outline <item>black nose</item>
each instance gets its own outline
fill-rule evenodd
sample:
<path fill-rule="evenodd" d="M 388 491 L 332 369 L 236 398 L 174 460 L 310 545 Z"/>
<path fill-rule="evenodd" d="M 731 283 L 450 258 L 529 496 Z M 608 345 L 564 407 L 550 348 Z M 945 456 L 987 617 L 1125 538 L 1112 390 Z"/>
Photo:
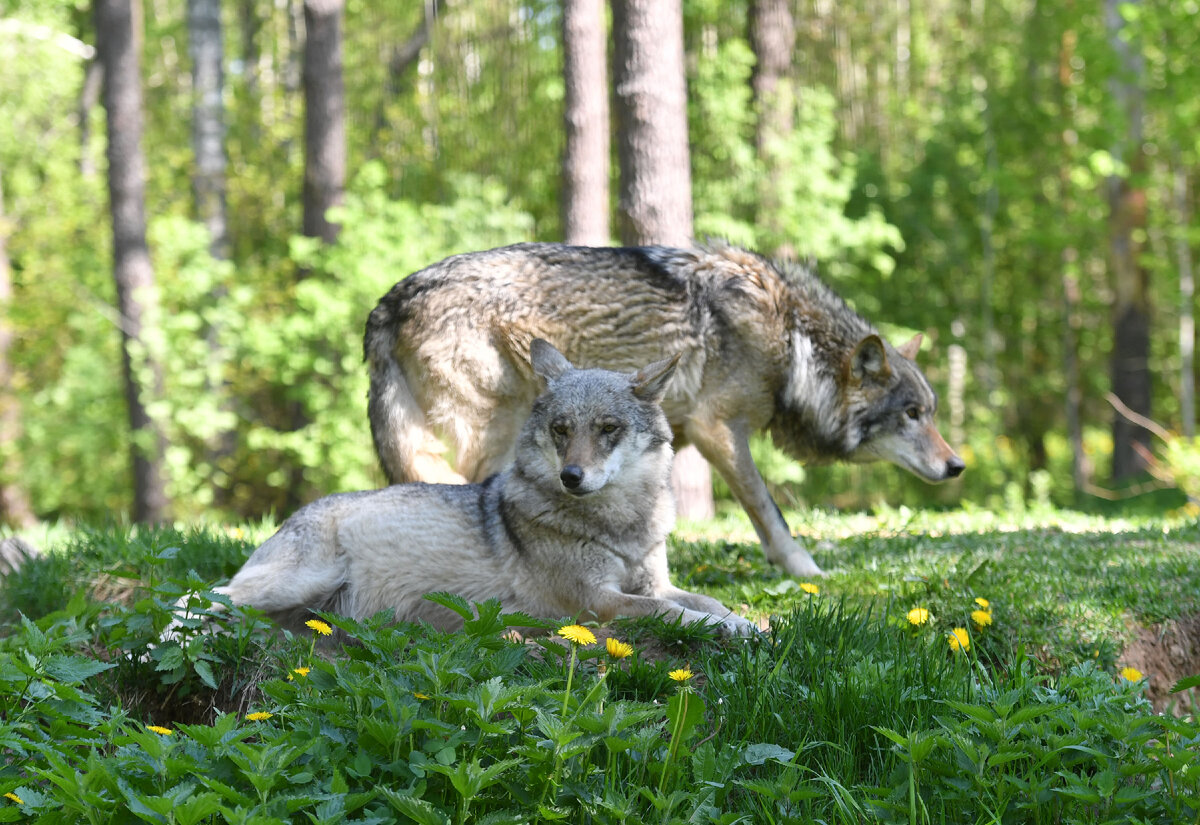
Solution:
<path fill-rule="evenodd" d="M 584 473 L 583 469 L 577 465 L 567 465 L 560 471 L 560 479 L 564 487 L 568 489 L 577 489 L 583 480 Z"/>
<path fill-rule="evenodd" d="M 961 475 L 965 468 L 965 462 L 956 455 L 947 461 L 946 468 L 946 476 L 949 478 L 955 478 Z"/>

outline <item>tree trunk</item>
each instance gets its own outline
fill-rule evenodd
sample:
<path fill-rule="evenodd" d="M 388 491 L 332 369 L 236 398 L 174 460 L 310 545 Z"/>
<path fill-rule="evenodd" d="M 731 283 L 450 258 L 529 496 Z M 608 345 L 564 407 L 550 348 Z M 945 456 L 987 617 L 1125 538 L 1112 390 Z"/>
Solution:
<path fill-rule="evenodd" d="M 36 521 L 28 498 L 19 483 L 22 476 L 18 448 L 21 432 L 21 415 L 18 400 L 13 389 L 14 372 L 8 357 L 14 334 L 8 315 L 12 297 L 11 267 L 7 251 L 8 227 L 4 212 L 3 191 L 0 187 L 0 524 L 8 524 L 17 527 L 28 527 Z"/>
<path fill-rule="evenodd" d="M 229 258 L 230 250 L 226 202 L 226 166 L 223 91 L 224 86 L 222 29 L 219 0 L 188 0 L 189 49 L 192 61 L 193 105 L 193 144 L 196 166 L 193 175 L 193 185 L 197 216 L 209 231 L 211 255 L 224 261 Z"/>
<path fill-rule="evenodd" d="M 1068 439 L 1072 449 L 1072 477 L 1076 497 L 1089 488 L 1091 468 L 1084 449 L 1082 427 L 1082 405 L 1083 395 L 1078 352 L 1079 333 L 1082 326 L 1081 309 L 1082 298 L 1079 283 L 1078 249 L 1068 240 L 1061 251 L 1060 262 L 1063 297 L 1063 368 L 1065 388 L 1065 412 Z M 1058 98 L 1062 156 L 1059 169 L 1060 203 L 1064 222 L 1068 224 L 1074 211 L 1071 176 L 1073 148 L 1075 144 L 1073 97 L 1070 93 L 1072 84 L 1072 65 L 1077 37 L 1075 30 L 1065 30 L 1061 36 L 1058 71 Z"/>
<path fill-rule="evenodd" d="M 693 224 L 682 27 L 680 0 L 613 0 L 614 80 L 620 172 L 619 204 L 621 241 L 629 245 L 648 244 L 687 245 L 692 241 Z"/>
<path fill-rule="evenodd" d="M 305 38 L 303 48 L 302 80 L 305 106 L 305 149 L 302 232 L 306 236 L 319 239 L 327 244 L 335 243 L 342 227 L 328 219 L 328 209 L 343 202 L 347 162 L 346 108 L 343 75 L 342 34 L 343 0 L 304 0 Z M 303 467 L 296 464 L 289 475 L 286 505 L 289 510 L 299 506 L 303 498 Z M 291 410 L 292 430 L 302 430 L 310 421 L 302 402 L 294 401 Z M 300 271 L 299 278 L 307 278 L 307 271 Z"/>
<path fill-rule="evenodd" d="M 626 245 L 691 245 L 693 229 L 681 4 L 679 0 L 613 0 L 614 81 L 620 172 L 619 206 L 621 239 Z M 710 469 L 697 451 L 690 447 L 676 454 L 672 482 L 680 517 L 696 519 L 711 517 L 714 512 Z"/>
<path fill-rule="evenodd" d="M 330 207 L 340 204 L 343 199 L 347 164 L 347 148 L 342 49 L 342 19 L 344 0 L 304 0 L 304 14 L 306 35 L 303 51 L 303 81 L 305 104 L 305 172 L 303 194 L 303 234 L 330 243 L 336 242 L 341 226 L 329 221 L 327 214 Z"/>
<path fill-rule="evenodd" d="M 609 112 L 607 84 L 605 15 L 603 0 L 565 0 L 563 7 L 563 52 L 565 91 L 564 117 L 565 131 L 565 147 L 563 159 L 562 204 L 563 236 L 566 243 L 585 245 L 607 245 L 611 241 L 609 215 Z"/>
<path fill-rule="evenodd" d="M 91 123 L 90 114 L 99 101 L 103 82 L 103 69 L 98 57 L 95 56 L 85 62 L 85 75 L 81 87 L 78 112 L 80 131 L 80 173 L 85 178 L 92 178 L 95 174 L 95 164 L 91 150 Z"/>
<path fill-rule="evenodd" d="M 1180 408 L 1182 421 L 1181 430 L 1184 436 L 1192 439 L 1196 433 L 1194 353 L 1195 345 L 1195 289 L 1191 250 L 1187 235 L 1191 217 L 1188 205 L 1188 175 L 1177 150 L 1173 174 L 1173 186 L 1176 232 L 1176 250 L 1179 269 L 1180 299 L 1179 340 L 1181 362 Z"/>
<path fill-rule="evenodd" d="M 1125 25 L 1120 8 L 1125 0 L 1106 0 L 1105 18 L 1111 45 L 1119 60 L 1118 74 L 1112 81 L 1113 96 L 1125 120 L 1126 132 L 1114 143 L 1113 156 L 1127 165 L 1128 172 L 1110 177 L 1108 183 L 1111 280 L 1114 294 L 1113 312 L 1114 338 L 1111 366 L 1111 385 L 1113 393 L 1134 413 L 1149 419 L 1151 411 L 1151 379 L 1149 365 L 1149 274 L 1139 260 L 1146 227 L 1146 192 L 1139 187 L 1145 164 L 1142 135 L 1143 93 L 1142 89 L 1143 63 L 1133 44 L 1121 35 Z M 1143 472 L 1147 466 L 1142 452 L 1148 447 L 1149 432 L 1117 413 L 1113 420 L 1113 481 L 1120 481 Z"/>
<path fill-rule="evenodd" d="M 794 124 L 793 83 L 791 77 L 792 59 L 796 37 L 795 26 L 788 0 L 752 0 L 749 11 L 749 40 L 757 60 L 751 76 L 751 87 L 756 113 L 755 141 L 758 156 L 763 172 L 758 186 L 757 227 L 770 238 L 771 254 L 787 256 L 791 254 L 790 239 L 785 238 L 779 214 L 780 200 L 776 183 L 788 174 L 780 147 L 790 134 Z"/>
<path fill-rule="evenodd" d="M 151 348 L 147 348 L 144 332 L 157 313 L 157 293 L 146 241 L 145 193 L 145 165 L 141 144 L 143 117 L 139 46 L 141 36 L 135 29 L 133 0 L 96 0 L 95 15 L 99 59 L 104 73 L 103 103 L 107 114 L 108 177 L 113 237 L 114 274 L 123 345 L 121 353 L 131 434 L 131 454 L 134 488 L 133 520 L 140 522 L 160 522 L 166 519 L 168 506 L 163 477 L 164 436 L 147 411 L 148 404 L 162 392 L 162 368 Z"/>

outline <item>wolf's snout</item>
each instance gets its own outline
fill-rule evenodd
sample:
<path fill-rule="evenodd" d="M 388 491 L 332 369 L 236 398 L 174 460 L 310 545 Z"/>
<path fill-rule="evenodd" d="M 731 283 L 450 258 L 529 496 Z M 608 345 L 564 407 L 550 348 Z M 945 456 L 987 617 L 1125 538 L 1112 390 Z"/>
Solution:
<path fill-rule="evenodd" d="M 583 469 L 579 466 L 574 464 L 564 466 L 560 473 L 560 480 L 564 487 L 569 490 L 574 490 L 578 488 L 583 481 L 584 473 Z"/>
<path fill-rule="evenodd" d="M 954 456 L 947 460 L 945 472 L 947 478 L 955 478 L 961 475 L 965 468 L 965 463 L 959 456 Z"/>

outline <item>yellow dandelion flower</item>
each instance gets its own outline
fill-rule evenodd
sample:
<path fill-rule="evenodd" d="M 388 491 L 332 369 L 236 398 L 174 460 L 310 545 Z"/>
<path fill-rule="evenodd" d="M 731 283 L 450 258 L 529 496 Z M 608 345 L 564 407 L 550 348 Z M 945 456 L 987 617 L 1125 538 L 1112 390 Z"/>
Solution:
<path fill-rule="evenodd" d="M 911 625 L 920 626 L 928 623 L 930 616 L 929 612 L 926 608 L 918 607 L 909 611 L 906 616 L 907 620 Z"/>
<path fill-rule="evenodd" d="M 317 633 L 324 636 L 330 636 L 333 631 L 329 624 L 317 619 L 312 619 L 305 622 L 305 625 Z"/>
<path fill-rule="evenodd" d="M 809 582 L 800 582 L 799 587 L 802 591 L 811 595 L 815 595 L 820 592 L 820 588 L 816 585 Z"/>
<path fill-rule="evenodd" d="M 421 700 L 428 700 L 431 698 L 426 694 L 415 690 L 412 694 L 416 699 Z"/>
<path fill-rule="evenodd" d="M 231 530 L 230 534 L 233 538 L 240 539 L 244 538 L 244 533 L 243 529 L 239 527 L 236 527 Z"/>
<path fill-rule="evenodd" d="M 174 732 L 172 729 L 161 726 L 153 725 L 149 725 L 146 729 L 164 736 L 171 736 Z"/>
<path fill-rule="evenodd" d="M 971 613 L 971 620 L 980 628 L 981 628 L 991 625 L 993 621 L 991 612 L 984 610 L 976 610 Z"/>
<path fill-rule="evenodd" d="M 965 628 L 954 628 L 947 638 L 951 649 L 957 651 L 965 651 L 969 649 L 970 645 L 969 635 Z"/>
<path fill-rule="evenodd" d="M 687 668 L 683 668 L 681 669 L 673 670 L 667 675 L 674 681 L 682 683 L 690 680 L 693 676 L 692 672 Z"/>
<path fill-rule="evenodd" d="M 288 680 L 293 682 L 295 674 L 304 677 L 310 673 L 310 668 L 306 667 L 298 667 L 293 669 L 291 673 L 288 674 Z"/>
<path fill-rule="evenodd" d="M 1121 677 L 1128 681 L 1133 682 L 1141 680 L 1144 676 L 1144 674 L 1135 668 L 1126 666 L 1119 672 Z"/>
<path fill-rule="evenodd" d="M 633 651 L 633 647 L 629 644 L 612 637 L 609 637 L 606 641 L 606 649 L 609 655 L 617 659 L 622 659 L 631 655 Z"/>
<path fill-rule="evenodd" d="M 989 609 L 990 603 L 987 599 L 980 597 L 974 599 L 974 603 L 981 608 L 985 610 Z"/>
<path fill-rule="evenodd" d="M 577 624 L 562 626 L 558 631 L 558 635 L 575 644 L 582 645 L 590 645 L 596 643 L 596 638 L 592 632 L 587 628 Z"/>
<path fill-rule="evenodd" d="M 254 722 L 261 721 L 271 718 L 274 714 L 270 712 L 254 712 L 246 715 L 246 720 Z"/>
<path fill-rule="evenodd" d="M 18 804 L 23 805 L 25 801 L 19 797 L 16 793 L 12 792 L 6 792 L 3 796 L 8 799 Z"/>

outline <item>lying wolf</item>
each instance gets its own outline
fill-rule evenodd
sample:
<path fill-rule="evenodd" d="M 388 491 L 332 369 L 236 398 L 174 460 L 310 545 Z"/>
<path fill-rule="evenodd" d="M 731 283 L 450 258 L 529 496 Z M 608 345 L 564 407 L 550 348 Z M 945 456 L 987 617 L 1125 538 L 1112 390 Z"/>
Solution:
<path fill-rule="evenodd" d="M 423 620 L 448 630 L 462 624 L 459 615 L 422 597 L 432 591 L 451 591 L 475 602 L 498 597 L 505 609 L 548 618 L 571 616 L 606 621 L 616 616 L 664 615 L 688 623 L 703 622 L 733 636 L 753 633 L 755 626 L 710 597 L 681 590 L 669 582 L 665 540 L 675 518 L 670 490 L 671 432 L 659 403 L 679 356 L 654 363 L 631 375 L 574 367 L 547 342 L 534 339 L 529 346 L 533 372 L 548 382 L 515 441 L 515 463 L 482 483 L 469 485 L 403 484 L 376 491 L 329 495 L 298 510 L 254 553 L 227 586 L 215 588 L 236 603 L 252 605 L 294 629 L 317 608 L 360 619 L 390 607 L 399 620 Z"/>
<path fill-rule="evenodd" d="M 722 476 L 749 515 L 769 560 L 798 577 L 822 572 L 794 539 L 751 458 L 749 436 L 765 428 L 783 451 L 804 462 L 888 460 L 933 483 L 958 476 L 965 466 L 933 424 L 938 400 L 915 362 L 920 336 L 895 349 L 804 266 L 775 263 L 742 249 L 592 248 L 547 244 L 525 244 L 448 258 L 400 281 L 370 313 L 363 346 L 370 371 L 369 418 L 376 448 L 388 480 L 459 482 L 487 478 L 512 459 L 519 430 L 538 392 L 526 355 L 533 337 L 546 338 L 576 362 L 624 371 L 664 356 L 679 356 L 679 368 L 663 402 L 676 445 L 693 443 Z M 457 473 L 446 463 L 441 436 L 453 443 Z"/>

